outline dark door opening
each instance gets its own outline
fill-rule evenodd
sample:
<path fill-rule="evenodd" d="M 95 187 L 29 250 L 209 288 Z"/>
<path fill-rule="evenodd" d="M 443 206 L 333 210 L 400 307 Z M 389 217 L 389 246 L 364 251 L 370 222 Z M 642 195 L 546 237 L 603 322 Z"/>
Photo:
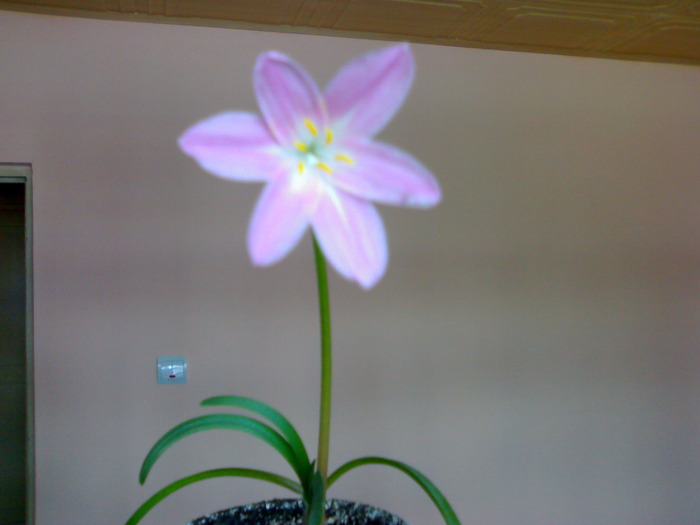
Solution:
<path fill-rule="evenodd" d="M 0 165 L 0 439 L 0 525 L 22 525 L 33 522 L 33 437 L 32 390 L 30 280 L 30 185 L 28 165 Z"/>

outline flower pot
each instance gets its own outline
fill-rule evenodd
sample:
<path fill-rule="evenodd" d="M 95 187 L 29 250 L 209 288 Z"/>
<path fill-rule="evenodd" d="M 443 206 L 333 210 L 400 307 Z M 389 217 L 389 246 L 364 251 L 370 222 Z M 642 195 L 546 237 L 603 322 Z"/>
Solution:
<path fill-rule="evenodd" d="M 193 520 L 187 525 L 301 525 L 303 513 L 302 501 L 298 499 L 275 499 L 249 505 L 236 507 L 216 512 Z M 404 520 L 388 512 L 369 505 L 349 501 L 332 499 L 326 502 L 326 524 L 331 525 L 408 525 Z"/>

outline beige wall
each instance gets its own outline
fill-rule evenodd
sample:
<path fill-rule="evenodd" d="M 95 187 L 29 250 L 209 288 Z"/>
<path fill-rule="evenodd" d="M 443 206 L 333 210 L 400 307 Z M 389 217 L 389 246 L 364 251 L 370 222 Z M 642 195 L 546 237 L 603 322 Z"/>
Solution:
<path fill-rule="evenodd" d="M 337 371 L 331 465 L 360 455 L 379 454 L 405 460 L 428 474 L 453 502 L 465 525 L 697 524 L 700 475 L 700 353 L 700 68 L 420 46 L 414 46 L 419 73 L 407 105 L 381 137 L 413 152 L 435 171 L 444 188 L 444 202 L 434 210 L 422 212 L 383 208 L 392 252 L 388 274 L 370 293 L 332 276 Z M 153 491 L 180 476 L 216 466 L 252 466 L 288 472 L 274 452 L 247 436 L 221 433 L 193 437 L 170 450 L 142 488 L 135 478 L 149 445 L 176 422 L 201 413 L 196 404 L 209 395 L 235 393 L 260 398 L 281 409 L 297 424 L 312 450 L 316 442 L 317 326 L 313 271 L 308 240 L 285 261 L 267 270 L 249 266 L 244 233 L 259 187 L 226 183 L 202 172 L 176 148 L 175 139 L 193 121 L 227 108 L 255 109 L 249 74 L 257 53 L 275 47 L 294 56 L 325 82 L 343 61 L 380 44 L 366 41 L 0 13 L 0 160 L 34 164 L 37 508 L 38 524 L 120 524 Z M 409 479 L 389 470 L 367 467 L 340 481 L 330 495 L 380 504 L 416 525 L 439 523 L 437 512 Z M 287 493 L 257 482 L 225 479 L 190 488 L 155 509 L 145 524 L 181 523 L 207 511 Z M 157 386 L 154 376 L 157 355 L 185 354 L 190 360 L 190 382 L 183 386 Z"/>

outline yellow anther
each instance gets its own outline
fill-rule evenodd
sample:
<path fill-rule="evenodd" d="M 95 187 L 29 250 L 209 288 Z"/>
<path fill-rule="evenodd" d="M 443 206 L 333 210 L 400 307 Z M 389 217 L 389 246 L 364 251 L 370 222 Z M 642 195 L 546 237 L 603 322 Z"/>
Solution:
<path fill-rule="evenodd" d="M 308 147 L 304 144 L 298 141 L 296 141 L 295 144 L 296 147 L 303 152 L 307 152 L 308 151 Z"/>
<path fill-rule="evenodd" d="M 341 162 L 344 162 L 350 165 L 353 165 L 354 163 L 353 159 L 346 155 L 342 154 L 336 154 L 335 156 L 334 154 L 334 159 Z"/>
<path fill-rule="evenodd" d="M 304 163 L 300 162 L 298 165 L 298 170 L 301 175 L 304 171 L 305 166 Z"/>
<path fill-rule="evenodd" d="M 325 132 L 325 141 L 326 145 L 330 145 L 332 143 L 333 137 L 332 131 L 330 129 L 326 129 Z"/>
<path fill-rule="evenodd" d="M 318 162 L 316 165 L 317 166 L 324 171 L 329 174 L 332 174 L 332 171 L 330 167 L 323 163 Z"/>
<path fill-rule="evenodd" d="M 319 134 L 314 124 L 308 119 L 304 119 L 304 123 L 307 127 L 313 136 L 315 137 Z"/>

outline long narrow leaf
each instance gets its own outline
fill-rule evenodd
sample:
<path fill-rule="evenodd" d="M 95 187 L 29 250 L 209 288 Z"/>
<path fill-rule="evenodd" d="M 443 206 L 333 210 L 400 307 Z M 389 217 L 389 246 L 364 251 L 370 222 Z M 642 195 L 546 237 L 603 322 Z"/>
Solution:
<path fill-rule="evenodd" d="M 149 498 L 129 519 L 125 525 L 135 525 L 157 504 L 171 494 L 184 487 L 203 480 L 219 477 L 230 476 L 243 477 L 267 481 L 289 489 L 294 492 L 300 494 L 302 490 L 299 484 L 285 477 L 272 473 L 255 469 L 237 468 L 225 468 L 201 472 L 178 480 L 168 485 Z"/>
<path fill-rule="evenodd" d="M 290 444 L 277 432 L 269 426 L 255 419 L 246 416 L 231 414 L 212 414 L 191 419 L 175 427 L 168 432 L 154 445 L 145 458 L 140 471 L 139 479 L 142 485 L 152 467 L 159 457 L 174 443 L 192 434 L 208 430 L 225 429 L 248 433 L 266 442 L 276 449 L 287 461 L 301 480 L 306 474 L 306 466 L 300 465 Z"/>
<path fill-rule="evenodd" d="M 356 459 L 345 464 L 340 467 L 328 477 L 327 484 L 328 488 L 344 474 L 353 469 L 359 466 L 370 464 L 381 464 L 393 467 L 405 473 L 418 483 L 436 505 L 448 525 L 461 525 L 458 517 L 445 497 L 429 479 L 415 469 L 401 462 L 381 457 L 365 457 Z"/>
<path fill-rule="evenodd" d="M 316 464 L 316 460 L 313 460 L 310 465 L 310 476 L 308 484 L 303 485 L 303 497 L 304 505 L 310 506 L 313 499 L 314 489 L 314 479 L 315 474 L 319 474 L 315 468 Z"/>
<path fill-rule="evenodd" d="M 239 408 L 253 412 L 265 418 L 276 426 L 287 440 L 295 452 L 300 464 L 310 466 L 309 456 L 305 447 L 299 435 L 293 425 L 279 412 L 265 403 L 250 398 L 239 396 L 217 396 L 206 399 L 201 402 L 201 406 L 229 406 Z M 311 476 L 311 472 L 309 472 L 309 477 Z"/>

